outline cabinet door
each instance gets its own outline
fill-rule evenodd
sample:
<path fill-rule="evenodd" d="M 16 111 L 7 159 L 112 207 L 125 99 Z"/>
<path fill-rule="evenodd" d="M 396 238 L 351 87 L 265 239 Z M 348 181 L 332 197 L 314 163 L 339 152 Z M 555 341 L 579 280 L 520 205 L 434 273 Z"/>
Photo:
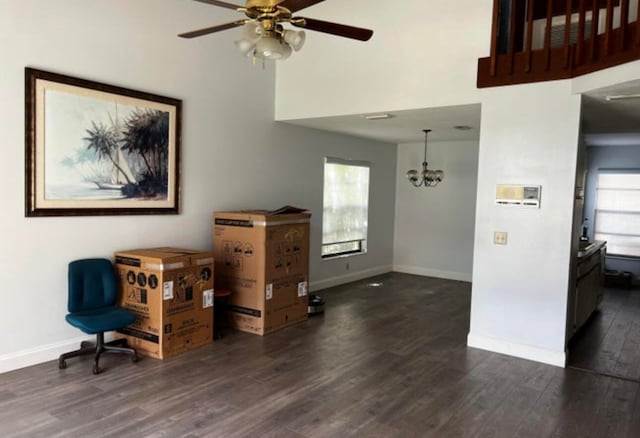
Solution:
<path fill-rule="evenodd" d="M 597 305 L 598 296 L 600 292 L 600 270 L 598 265 L 592 269 L 589 273 L 580 279 L 577 286 L 576 323 L 576 327 L 579 328 L 583 325 L 595 309 Z"/>

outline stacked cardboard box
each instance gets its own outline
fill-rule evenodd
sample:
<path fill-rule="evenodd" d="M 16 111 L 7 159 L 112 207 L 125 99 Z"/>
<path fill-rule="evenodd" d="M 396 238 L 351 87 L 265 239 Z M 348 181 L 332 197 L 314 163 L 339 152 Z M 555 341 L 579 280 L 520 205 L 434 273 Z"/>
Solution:
<path fill-rule="evenodd" d="M 309 240 L 310 214 L 302 209 L 285 208 L 272 212 L 264 211 L 214 212 L 214 246 L 216 287 L 232 291 L 228 308 L 229 321 L 232 327 L 239 330 L 260 335 L 264 335 L 307 319 L 308 300 Z"/>
<path fill-rule="evenodd" d="M 214 267 L 213 254 L 209 252 L 177 248 L 164 247 L 160 248 L 142 249 L 116 252 L 115 257 L 115 265 L 119 283 L 119 305 L 133 312 L 137 317 L 136 322 L 117 332 L 116 337 L 126 337 L 130 345 L 137 349 L 141 354 L 161 359 L 165 359 L 212 342 L 213 334 L 213 271 Z"/>

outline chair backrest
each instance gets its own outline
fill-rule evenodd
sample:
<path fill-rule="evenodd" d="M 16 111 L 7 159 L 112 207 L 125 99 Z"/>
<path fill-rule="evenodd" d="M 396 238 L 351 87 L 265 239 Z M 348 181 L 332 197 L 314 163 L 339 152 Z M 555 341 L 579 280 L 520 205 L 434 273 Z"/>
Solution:
<path fill-rule="evenodd" d="M 116 281 L 113 266 L 110 260 L 106 259 L 81 259 L 70 263 L 68 269 L 68 311 L 71 313 L 116 305 L 117 293 Z"/>

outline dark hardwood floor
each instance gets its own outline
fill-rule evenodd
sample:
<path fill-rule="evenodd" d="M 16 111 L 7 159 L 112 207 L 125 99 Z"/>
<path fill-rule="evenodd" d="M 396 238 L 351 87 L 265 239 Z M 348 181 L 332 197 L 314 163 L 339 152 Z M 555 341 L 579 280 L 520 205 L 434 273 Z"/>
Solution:
<path fill-rule="evenodd" d="M 167 361 L 144 359 L 134 364 L 124 357 L 105 356 L 103 375 L 93 376 L 89 359 L 70 360 L 67 370 L 58 370 L 55 361 L 0 375 L 0 437 L 343 437 L 607 437 L 640 437 L 640 396 L 638 383 L 553 367 L 466 347 L 470 301 L 470 284 L 394 273 L 324 291 L 320 294 L 328 301 L 326 314 L 264 338 L 236 332 L 208 346 Z M 383 283 L 378 287 L 370 286 L 371 281 Z"/>
<path fill-rule="evenodd" d="M 581 330 L 576 335 L 569 345 L 569 366 L 632 380 L 640 382 L 640 288 L 628 289 L 606 289 L 603 300 L 598 309 Z"/>

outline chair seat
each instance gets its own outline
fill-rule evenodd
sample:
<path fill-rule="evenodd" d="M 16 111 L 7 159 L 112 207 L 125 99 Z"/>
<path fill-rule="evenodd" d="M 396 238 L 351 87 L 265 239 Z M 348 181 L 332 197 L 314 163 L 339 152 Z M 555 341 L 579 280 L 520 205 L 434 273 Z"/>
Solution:
<path fill-rule="evenodd" d="M 103 332 L 115 330 L 129 325 L 135 321 L 135 315 L 124 309 L 117 307 L 106 307 L 98 309 L 83 311 L 67 314 L 65 318 L 68 323 L 88 334 L 95 334 Z"/>

